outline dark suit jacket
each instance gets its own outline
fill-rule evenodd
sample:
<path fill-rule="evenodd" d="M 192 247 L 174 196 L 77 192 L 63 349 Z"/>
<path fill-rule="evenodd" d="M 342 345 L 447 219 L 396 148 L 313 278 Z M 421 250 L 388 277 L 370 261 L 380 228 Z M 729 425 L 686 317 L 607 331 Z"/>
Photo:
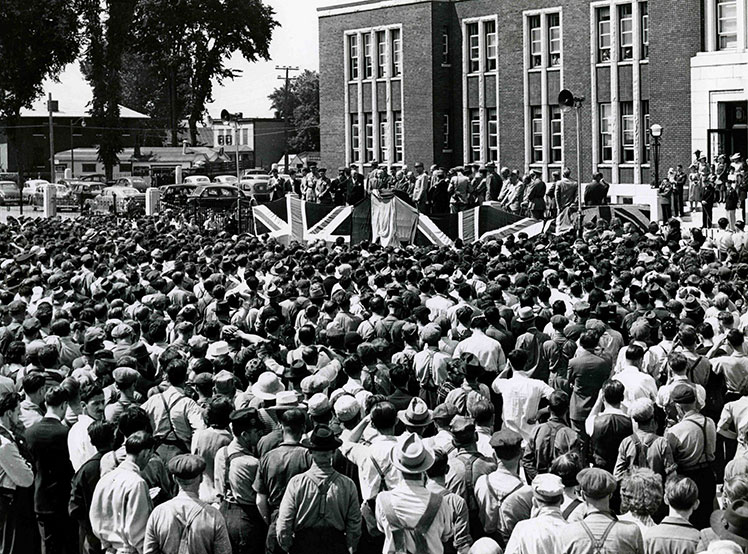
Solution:
<path fill-rule="evenodd" d="M 71 482 L 74 472 L 69 457 L 67 445 L 68 428 L 59 421 L 53 418 L 45 417 L 27 429 L 26 434 L 27 443 L 34 459 L 34 471 L 35 475 L 34 490 L 34 509 L 37 514 L 62 514 L 67 515 L 71 488 Z"/>
<path fill-rule="evenodd" d="M 570 401 L 570 419 L 575 420 L 582 420 L 587 418 L 596 400 L 603 383 L 610 377 L 611 365 L 603 359 L 585 350 L 569 362 L 569 381 L 573 392 Z"/>

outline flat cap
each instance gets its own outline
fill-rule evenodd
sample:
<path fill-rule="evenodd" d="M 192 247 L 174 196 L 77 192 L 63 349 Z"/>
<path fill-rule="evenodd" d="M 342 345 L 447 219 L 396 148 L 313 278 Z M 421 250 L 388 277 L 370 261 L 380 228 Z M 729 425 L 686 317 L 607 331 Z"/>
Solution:
<path fill-rule="evenodd" d="M 606 470 L 598 468 L 586 468 L 579 472 L 577 476 L 577 480 L 583 492 L 592 499 L 602 499 L 612 494 L 615 490 L 617 485 L 614 476 Z"/>
<path fill-rule="evenodd" d="M 225 395 L 232 394 L 235 390 L 235 383 L 233 374 L 226 370 L 222 370 L 213 377 L 216 393 Z"/>
<path fill-rule="evenodd" d="M 423 342 L 429 343 L 437 341 L 441 338 L 441 330 L 439 326 L 433 323 L 429 323 L 422 328 L 420 332 L 420 337 Z"/>
<path fill-rule="evenodd" d="M 9 313 L 14 314 L 25 313 L 27 309 L 27 305 L 25 301 L 21 300 L 14 300 L 8 305 Z"/>
<path fill-rule="evenodd" d="M 563 496 L 564 485 L 560 476 L 548 473 L 537 475 L 532 482 L 532 489 L 535 496 L 544 501 L 551 502 L 558 500 Z"/>
<path fill-rule="evenodd" d="M 494 448 L 511 447 L 518 446 L 522 441 L 521 435 L 507 428 L 503 428 L 495 433 L 494 432 L 489 441 L 490 446 Z"/>
<path fill-rule="evenodd" d="M 303 378 L 300 385 L 302 392 L 310 397 L 325 390 L 329 385 L 329 381 L 322 375 L 319 372 Z"/>
<path fill-rule="evenodd" d="M 128 324 L 124 323 L 120 323 L 113 328 L 111 332 L 112 338 L 117 339 L 128 336 L 132 335 L 134 329 Z"/>
<path fill-rule="evenodd" d="M 139 375 L 138 371 L 132 368 L 128 367 L 117 367 L 113 372 L 113 376 L 114 380 L 117 385 L 122 387 L 127 388 L 133 385 L 137 379 Z"/>
<path fill-rule="evenodd" d="M 258 410 L 252 407 L 235 410 L 230 414 L 230 422 L 239 422 L 247 425 L 250 427 L 262 427 L 262 423 L 260 419 Z"/>
<path fill-rule="evenodd" d="M 457 414 L 457 410 L 455 406 L 451 404 L 444 403 L 437 405 L 433 411 L 433 419 L 442 422 L 450 423 Z"/>
<path fill-rule="evenodd" d="M 178 478 L 186 480 L 194 479 L 202 474 L 206 467 L 206 464 L 202 457 L 194 454 L 183 454 L 173 457 L 168 463 L 168 469 L 171 474 Z"/>
<path fill-rule="evenodd" d="M 472 420 L 463 416 L 457 415 L 452 420 L 450 427 L 450 429 L 453 435 L 454 443 L 458 445 L 470 444 L 476 441 L 476 430 L 475 425 Z"/>
<path fill-rule="evenodd" d="M 681 404 L 690 404 L 696 402 L 696 395 L 693 387 L 688 384 L 682 383 L 684 384 L 679 384 L 674 387 L 671 393 L 671 400 L 676 403 Z"/>

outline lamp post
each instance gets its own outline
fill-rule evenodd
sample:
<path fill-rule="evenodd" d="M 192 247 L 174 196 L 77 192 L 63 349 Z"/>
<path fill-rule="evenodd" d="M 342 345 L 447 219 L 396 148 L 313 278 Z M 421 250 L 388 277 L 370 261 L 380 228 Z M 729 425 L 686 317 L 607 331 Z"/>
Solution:
<path fill-rule="evenodd" d="M 578 219 L 579 235 L 581 238 L 583 231 L 583 217 L 582 210 L 583 206 L 582 193 L 582 178 L 581 135 L 581 108 L 585 99 L 584 97 L 577 97 L 571 91 L 564 89 L 559 93 L 558 100 L 559 105 L 562 111 L 567 113 L 574 109 L 576 116 L 576 155 L 577 169 L 578 191 L 578 205 L 579 215 Z"/>
<path fill-rule="evenodd" d="M 663 130 L 662 126 L 658 124 L 654 124 L 650 127 L 649 131 L 652 141 L 654 164 L 654 187 L 659 187 L 660 184 L 659 175 L 660 147 Z"/>
<path fill-rule="evenodd" d="M 238 193 L 237 202 L 237 221 L 238 231 L 241 232 L 241 180 L 239 154 L 239 146 L 238 142 L 239 135 L 238 131 L 239 121 L 244 115 L 240 112 L 231 114 L 228 110 L 224 109 L 221 112 L 221 117 L 223 124 L 229 126 L 230 124 L 233 128 L 233 137 L 235 148 L 235 155 L 237 186 Z"/>
<path fill-rule="evenodd" d="M 80 123 L 81 127 L 85 127 L 86 125 L 84 116 L 75 120 L 71 118 L 70 123 L 70 138 L 71 160 L 71 178 L 75 179 L 74 154 L 74 137 L 73 130 L 74 126 Z"/>

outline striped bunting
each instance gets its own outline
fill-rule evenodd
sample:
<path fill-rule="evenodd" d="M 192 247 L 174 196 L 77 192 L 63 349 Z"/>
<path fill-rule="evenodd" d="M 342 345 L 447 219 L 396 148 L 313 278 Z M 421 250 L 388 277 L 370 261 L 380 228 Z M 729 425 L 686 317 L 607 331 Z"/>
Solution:
<path fill-rule="evenodd" d="M 333 235 L 334 232 L 347 218 L 351 217 L 353 206 L 339 206 L 309 230 L 306 235 L 306 240 L 317 240 L 321 239 L 330 242 L 334 242 L 339 236 L 343 236 L 346 242 L 350 242 L 350 235 Z"/>
<path fill-rule="evenodd" d="M 454 243 L 446 234 L 442 232 L 436 224 L 427 216 L 419 213 L 417 229 L 419 231 L 432 243 L 439 246 L 446 246 L 453 247 Z"/>
<path fill-rule="evenodd" d="M 254 218 L 268 229 L 272 237 L 280 237 L 288 234 L 290 229 L 288 223 L 284 221 L 271 211 L 264 205 L 261 205 L 252 207 L 252 210 Z"/>
<path fill-rule="evenodd" d="M 475 207 L 458 212 L 458 235 L 464 243 L 470 243 L 478 240 L 478 225 L 480 210 L 480 206 Z"/>
<path fill-rule="evenodd" d="M 489 231 L 480 236 L 480 240 L 493 239 L 491 240 L 503 239 L 511 235 L 515 235 L 521 232 L 525 232 L 530 237 L 536 236 L 543 233 L 545 222 L 531 218 L 525 218 L 510 225 L 497 229 Z"/>

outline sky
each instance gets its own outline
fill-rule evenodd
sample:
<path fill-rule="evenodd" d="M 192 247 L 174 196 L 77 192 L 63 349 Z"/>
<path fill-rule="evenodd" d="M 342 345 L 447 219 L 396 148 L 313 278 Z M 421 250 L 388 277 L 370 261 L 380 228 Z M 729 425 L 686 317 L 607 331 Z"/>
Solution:
<path fill-rule="evenodd" d="M 249 63 L 240 56 L 234 56 L 228 63 L 229 67 L 243 70 L 242 75 L 233 81 L 226 81 L 223 87 L 214 86 L 214 102 L 207 107 L 211 115 L 218 116 L 223 108 L 233 112 L 243 112 L 244 117 L 273 117 L 268 95 L 283 83 L 276 77 L 282 73 L 275 70 L 275 65 L 285 65 L 314 70 L 319 70 L 317 8 L 344 2 L 340 0 L 264 0 L 276 10 L 276 20 L 282 25 L 276 28 L 270 47 L 271 61 L 265 62 Z M 60 83 L 48 82 L 44 93 L 52 92 L 55 99 L 60 99 L 61 112 L 67 99 L 72 103 L 91 96 L 90 89 L 80 73 L 79 64 L 75 62 L 66 68 L 60 76 Z"/>

